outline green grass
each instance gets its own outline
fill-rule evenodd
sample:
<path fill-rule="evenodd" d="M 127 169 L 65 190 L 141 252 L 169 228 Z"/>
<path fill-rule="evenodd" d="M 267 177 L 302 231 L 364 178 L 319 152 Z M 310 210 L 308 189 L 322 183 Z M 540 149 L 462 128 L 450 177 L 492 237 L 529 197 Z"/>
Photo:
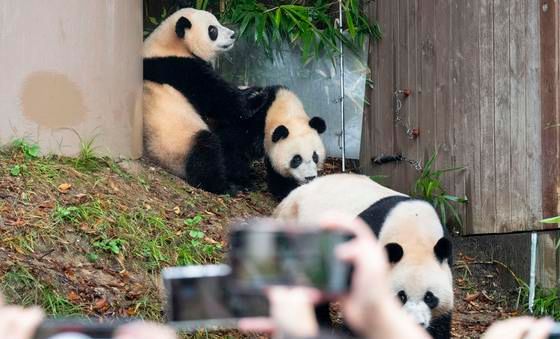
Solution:
<path fill-rule="evenodd" d="M 57 293 L 55 289 L 36 278 L 24 266 L 15 266 L 3 276 L 0 285 L 6 297 L 9 302 L 16 302 L 24 306 L 39 305 L 44 309 L 47 314 L 57 317 L 77 315 L 82 312 L 81 308 L 71 302 L 66 298 Z"/>
<path fill-rule="evenodd" d="M 543 288 L 537 287 L 535 293 L 535 297 L 533 307 L 533 315 L 539 317 L 549 316 L 556 320 L 560 320 L 560 300 L 559 289 L 555 288 Z M 521 296 L 521 304 L 526 312 L 529 312 L 529 290 L 527 285 L 522 287 Z"/>

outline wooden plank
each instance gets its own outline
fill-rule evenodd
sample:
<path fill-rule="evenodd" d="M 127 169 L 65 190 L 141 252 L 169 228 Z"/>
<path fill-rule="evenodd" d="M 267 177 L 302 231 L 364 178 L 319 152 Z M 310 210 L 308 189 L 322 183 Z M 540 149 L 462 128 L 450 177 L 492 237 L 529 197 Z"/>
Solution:
<path fill-rule="evenodd" d="M 372 173 L 372 169 L 371 158 L 375 152 L 375 146 L 376 142 L 375 138 L 374 127 L 375 116 L 377 109 L 377 94 L 379 87 L 377 76 L 378 47 L 379 43 L 369 43 L 368 60 L 368 65 L 372 72 L 371 76 L 374 82 L 373 88 L 366 86 L 366 97 L 369 104 L 365 105 L 364 108 L 362 130 L 362 137 L 360 151 L 360 171 L 363 173 Z M 366 9 L 369 18 L 372 20 L 378 20 L 376 8 L 377 4 L 369 2 Z"/>
<path fill-rule="evenodd" d="M 379 42 L 379 51 L 377 63 L 377 77 L 378 81 L 377 106 L 377 111 L 375 117 L 375 137 L 377 142 L 374 157 L 381 154 L 390 155 L 394 153 L 394 143 L 393 139 L 394 135 L 393 106 L 392 94 L 395 86 L 394 71 L 394 63 L 395 57 L 394 53 L 395 29 L 395 15 L 392 1 L 381 1 L 377 3 L 378 18 L 380 26 L 384 28 L 384 39 Z M 382 175 L 388 177 L 382 182 L 392 188 L 394 180 L 398 180 L 398 176 L 394 176 L 396 164 L 392 163 L 373 167 L 373 173 L 377 175 Z"/>
<path fill-rule="evenodd" d="M 436 168 L 440 169 L 453 167 L 453 163 L 451 150 L 453 141 L 451 132 L 453 124 L 453 115 L 451 97 L 451 9 L 450 0 L 436 0 L 435 9 L 435 16 L 437 23 L 434 46 L 436 63 L 435 100 L 434 120 L 435 124 L 435 145 L 438 149 L 438 156 L 436 164 Z M 455 183 L 455 176 L 452 172 L 442 177 L 442 186 L 448 190 L 453 190 Z"/>
<path fill-rule="evenodd" d="M 494 233 L 496 229 L 496 181 L 494 125 L 495 124 L 494 109 L 494 32 L 493 25 L 494 21 L 493 4 L 493 0 L 481 0 L 480 6 L 479 23 L 479 49 L 480 69 L 479 73 L 480 85 L 480 112 L 481 132 L 480 145 L 481 143 L 480 163 L 481 179 L 481 197 L 479 201 L 471 201 L 470 204 L 481 204 L 479 212 L 485 219 L 484 225 L 478 225 L 474 226 L 476 232 Z"/>
<path fill-rule="evenodd" d="M 419 62 L 418 69 L 420 72 L 417 86 L 418 98 L 418 110 L 419 128 L 421 135 L 419 139 L 420 158 L 425 163 L 435 151 L 435 121 L 434 117 L 435 107 L 435 86 L 436 62 L 434 46 L 435 34 L 435 1 L 419 1 L 418 16 L 418 58 Z"/>
<path fill-rule="evenodd" d="M 479 87 L 480 85 L 478 76 L 480 67 L 479 56 L 479 38 L 478 34 L 479 24 L 479 1 L 473 0 L 462 1 L 464 6 L 463 15 L 464 19 L 463 32 L 470 32 L 464 37 L 463 44 L 463 55 L 466 61 L 462 66 L 463 71 L 462 80 L 464 92 L 455 94 L 464 96 L 464 116 L 465 120 L 463 124 L 466 127 L 465 140 L 462 144 L 466 146 L 462 151 L 464 157 L 465 163 L 456 165 L 466 167 L 467 171 L 462 173 L 465 180 L 462 186 L 466 195 L 474 202 L 464 208 L 462 212 L 466 215 L 465 222 L 470 228 L 471 233 L 475 231 L 475 225 L 479 230 L 481 226 L 486 227 L 483 222 L 484 219 L 481 213 L 481 185 L 480 162 L 481 145 L 480 140 L 480 112 Z M 462 195 L 457 184 L 457 190 L 456 194 Z M 461 179 L 461 173 L 457 176 Z"/>
<path fill-rule="evenodd" d="M 510 40 L 509 35 L 509 0 L 495 0 L 494 5 L 494 86 L 495 126 L 495 153 L 496 175 L 496 191 L 497 225 L 496 232 L 507 232 L 511 223 L 510 173 L 511 158 L 510 143 L 511 136 L 510 129 L 511 101 L 510 103 L 510 77 L 509 62 L 510 58 L 509 43 Z"/>
<path fill-rule="evenodd" d="M 526 182 L 527 178 L 527 158 L 526 103 L 527 57 L 527 45 L 525 32 L 527 25 L 527 6 L 525 0 L 509 0 L 509 19 L 509 46 L 510 102 L 510 124 L 511 136 L 509 145 L 511 154 L 510 165 L 510 179 L 509 186 L 511 209 L 511 222 L 505 229 L 511 231 L 524 230 L 528 228 L 528 211 Z"/>
<path fill-rule="evenodd" d="M 541 169 L 542 163 L 541 132 L 541 112 L 540 89 L 540 6 L 538 1 L 527 0 L 528 4 L 527 34 L 526 38 L 528 54 L 527 67 L 527 99 L 526 103 L 527 133 L 527 185 L 528 220 L 527 224 L 542 227 L 537 221 L 542 217 L 542 180 Z"/>
<path fill-rule="evenodd" d="M 474 32 L 469 32 L 464 29 L 467 20 L 472 20 L 472 18 L 466 18 L 464 11 L 467 10 L 465 1 L 454 1 L 452 4 L 452 43 L 451 47 L 452 53 L 452 90 L 453 124 L 453 143 L 452 147 L 453 167 L 464 167 L 467 169 L 462 173 L 455 173 L 455 185 L 451 192 L 458 196 L 463 196 L 467 194 L 466 187 L 466 177 L 472 170 L 472 164 L 468 163 L 468 158 L 466 153 L 469 140 L 472 131 L 467 131 L 467 126 L 468 112 L 466 108 L 467 100 L 465 93 L 468 89 L 467 77 L 465 64 L 471 62 L 466 56 L 465 44 L 468 40 L 468 35 Z M 468 234 L 472 232 L 469 222 L 466 217 L 465 209 L 461 207 L 460 212 L 463 218 L 463 223 L 466 228 L 462 231 Z"/>
<path fill-rule="evenodd" d="M 397 14 L 395 38 L 395 88 L 400 89 L 411 88 L 411 72 L 415 72 L 416 68 L 411 68 L 411 59 L 410 54 L 413 47 L 410 41 L 411 36 L 416 30 L 409 25 L 415 20 L 415 4 L 411 4 L 409 0 L 392 1 L 396 7 L 395 12 Z M 400 153 L 407 157 L 415 158 L 416 154 L 416 140 L 410 140 L 406 134 L 405 125 L 412 126 L 412 108 L 414 107 L 412 97 L 406 98 L 400 97 L 402 104 L 402 108 L 399 114 L 402 120 L 402 124 L 395 126 L 394 147 L 396 153 Z M 397 165 L 394 175 L 398 177 L 393 182 L 393 188 L 398 191 L 405 193 L 410 193 L 411 187 L 416 177 L 416 171 L 407 162 L 402 162 Z M 413 7 L 411 12 L 409 6 Z"/>
<path fill-rule="evenodd" d="M 541 0 L 541 62 L 541 96 L 542 124 L 542 175 L 543 185 L 542 196 L 544 217 L 560 214 L 559 202 L 560 186 L 560 126 L 560 82 L 559 76 L 560 59 L 560 27 L 560 5 L 557 1 Z M 554 224 L 549 226 L 556 227 Z"/>

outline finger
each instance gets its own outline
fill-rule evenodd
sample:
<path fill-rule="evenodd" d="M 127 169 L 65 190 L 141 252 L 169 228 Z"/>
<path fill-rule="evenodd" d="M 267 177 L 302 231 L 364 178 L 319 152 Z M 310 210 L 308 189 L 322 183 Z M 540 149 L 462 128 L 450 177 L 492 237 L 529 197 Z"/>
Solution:
<path fill-rule="evenodd" d="M 14 312 L 15 317 L 12 324 L 11 328 L 12 328 L 11 338 L 18 339 L 26 339 L 31 338 L 33 334 L 43 319 L 43 311 L 38 307 L 35 307 L 24 310 L 23 308 Z"/>
<path fill-rule="evenodd" d="M 238 329 L 243 332 L 256 332 L 261 333 L 272 334 L 275 332 L 276 328 L 274 321 L 270 318 L 261 317 L 257 318 L 246 318 L 238 320 Z"/>

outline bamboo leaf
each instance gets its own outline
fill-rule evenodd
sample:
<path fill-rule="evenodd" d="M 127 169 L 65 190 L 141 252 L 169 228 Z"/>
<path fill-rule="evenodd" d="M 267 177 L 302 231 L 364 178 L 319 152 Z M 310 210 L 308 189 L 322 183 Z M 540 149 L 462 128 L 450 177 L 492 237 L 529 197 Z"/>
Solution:
<path fill-rule="evenodd" d="M 541 222 L 539 223 L 554 224 L 560 223 L 560 216 L 556 216 L 556 217 L 547 218 L 539 221 Z"/>

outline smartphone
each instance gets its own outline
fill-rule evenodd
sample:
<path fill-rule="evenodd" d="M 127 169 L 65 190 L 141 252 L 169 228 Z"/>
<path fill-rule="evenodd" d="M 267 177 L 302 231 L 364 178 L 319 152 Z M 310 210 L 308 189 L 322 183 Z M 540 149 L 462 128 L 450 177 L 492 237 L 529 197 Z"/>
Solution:
<path fill-rule="evenodd" d="M 231 329 L 236 328 L 239 319 L 253 317 L 269 317 L 269 307 L 268 300 L 264 293 L 253 291 L 242 292 L 230 289 L 230 267 L 226 265 L 201 265 L 199 266 L 191 266 L 166 268 L 162 271 L 162 275 L 167 302 L 167 317 L 170 325 L 182 330 L 213 329 Z"/>
<path fill-rule="evenodd" d="M 327 231 L 314 227 L 296 225 L 280 224 L 266 220 L 255 220 L 245 225 L 233 228 L 230 239 L 230 262 L 232 269 L 232 279 L 235 287 L 244 290 L 258 290 L 273 285 L 294 285 L 314 287 L 329 295 L 338 295 L 346 293 L 349 288 L 352 269 L 350 264 L 343 262 L 336 258 L 334 248 L 352 238 L 349 234 L 333 231 Z"/>
<path fill-rule="evenodd" d="M 93 339 L 108 339 L 112 338 L 115 331 L 119 326 L 138 320 L 133 318 L 125 319 L 110 319 L 98 320 L 83 318 L 65 318 L 61 319 L 46 319 L 41 323 L 35 332 L 33 338 L 36 339 L 46 339 L 56 335 L 70 333 L 77 334 L 81 334 Z"/>

